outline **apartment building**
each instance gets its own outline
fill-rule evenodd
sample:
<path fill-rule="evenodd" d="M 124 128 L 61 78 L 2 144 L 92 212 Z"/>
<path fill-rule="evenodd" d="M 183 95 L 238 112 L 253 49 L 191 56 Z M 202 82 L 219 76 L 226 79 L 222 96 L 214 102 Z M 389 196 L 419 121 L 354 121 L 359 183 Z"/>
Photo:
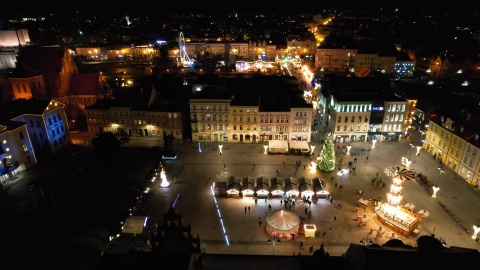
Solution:
<path fill-rule="evenodd" d="M 390 87 L 388 80 L 372 78 L 349 78 L 334 76 L 328 76 L 322 84 L 317 100 L 318 118 L 323 115 L 323 119 L 319 119 L 319 122 L 324 123 L 330 133 L 334 135 L 335 142 L 367 141 L 377 140 L 378 141 L 398 141 L 407 134 L 406 131 L 408 127 L 405 119 L 412 113 L 414 101 L 412 101 L 410 107 L 408 101 L 401 97 L 394 95 L 393 91 Z"/>
<path fill-rule="evenodd" d="M 29 138 L 26 123 L 17 122 L 13 122 L 0 124 L 0 184 L 12 177 L 18 172 L 26 169 L 36 164 L 37 162 L 36 157 Z"/>
<path fill-rule="evenodd" d="M 258 142 L 259 136 L 258 122 L 259 110 L 259 102 L 257 98 L 252 97 L 252 98 L 237 97 L 233 96 L 231 102 L 229 109 L 229 126 L 231 142 L 240 142 L 253 143 Z"/>
<path fill-rule="evenodd" d="M 18 99 L 0 106 L 0 180 L 3 181 L 13 176 L 16 172 L 27 169 L 42 160 L 46 160 L 67 148 L 71 145 L 67 121 L 65 111 L 65 105 L 54 100 Z"/>
<path fill-rule="evenodd" d="M 180 140 L 184 139 L 185 124 L 184 113 L 178 105 L 168 104 L 152 103 L 147 106 L 141 107 L 134 106 L 130 103 L 113 100 L 102 100 L 92 105 L 85 108 L 89 135 L 92 139 L 96 134 L 104 132 L 126 132 L 132 141 L 153 145 L 159 145 L 166 135 L 171 135 L 175 139 Z"/>
<path fill-rule="evenodd" d="M 199 142 L 216 142 L 223 141 L 225 142 L 233 140 L 233 135 L 231 131 L 232 125 L 229 120 L 229 114 L 231 99 L 229 92 L 218 92 L 211 89 L 207 89 L 195 93 L 192 98 L 189 99 L 190 117 L 192 137 L 192 141 Z M 239 141 L 239 126 L 235 126 L 236 141 Z"/>
<path fill-rule="evenodd" d="M 463 111 L 458 114 L 447 116 L 439 115 L 430 119 L 426 133 L 425 141 L 422 146 L 433 158 L 438 160 L 440 166 L 446 166 L 463 178 L 470 184 L 478 188 L 480 184 L 480 117 L 468 111 Z"/>

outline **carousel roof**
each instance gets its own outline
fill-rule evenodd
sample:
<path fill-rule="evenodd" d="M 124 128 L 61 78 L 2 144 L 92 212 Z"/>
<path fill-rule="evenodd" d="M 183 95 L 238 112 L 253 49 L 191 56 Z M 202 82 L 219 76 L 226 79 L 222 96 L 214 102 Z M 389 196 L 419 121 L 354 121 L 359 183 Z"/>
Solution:
<path fill-rule="evenodd" d="M 288 232 L 293 230 L 298 229 L 300 223 L 300 219 L 298 215 L 291 211 L 282 209 L 282 210 L 273 211 L 268 214 L 266 218 L 267 226 L 268 226 L 273 230 L 275 230 L 281 232 Z"/>

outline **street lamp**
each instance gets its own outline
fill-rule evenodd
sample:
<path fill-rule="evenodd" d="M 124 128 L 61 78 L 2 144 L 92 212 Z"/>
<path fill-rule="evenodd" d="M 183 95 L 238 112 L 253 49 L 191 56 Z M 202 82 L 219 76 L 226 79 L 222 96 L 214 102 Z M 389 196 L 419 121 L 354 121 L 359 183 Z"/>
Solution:
<path fill-rule="evenodd" d="M 435 198 L 436 198 L 436 194 L 439 190 L 440 189 L 439 186 L 440 177 L 443 172 L 444 174 L 444 170 L 442 168 L 438 167 L 439 173 L 439 175 L 437 179 L 437 183 L 436 186 L 433 187 L 433 192 L 432 197 Z"/>
<path fill-rule="evenodd" d="M 409 160 L 410 162 L 411 160 L 412 149 L 415 147 L 413 144 L 410 144 L 411 148 L 410 147 Z"/>
<path fill-rule="evenodd" d="M 273 241 L 270 239 L 268 239 L 268 243 L 271 243 L 272 245 L 272 249 L 273 251 L 272 250 L 273 254 L 272 252 L 273 256 L 275 253 L 275 242 L 280 243 L 281 241 L 282 240 L 278 239 L 275 241 L 275 237 L 274 235 L 274 239 Z"/>

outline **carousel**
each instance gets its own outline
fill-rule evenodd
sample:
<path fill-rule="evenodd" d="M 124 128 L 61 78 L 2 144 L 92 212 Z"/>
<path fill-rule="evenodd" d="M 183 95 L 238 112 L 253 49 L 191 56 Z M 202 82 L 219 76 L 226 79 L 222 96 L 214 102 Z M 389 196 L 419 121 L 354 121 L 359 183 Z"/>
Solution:
<path fill-rule="evenodd" d="M 298 234 L 298 230 L 300 225 L 300 220 L 299 216 L 295 213 L 291 211 L 282 209 L 282 210 L 273 211 L 268 214 L 266 218 L 267 223 L 266 230 L 267 234 L 271 237 L 275 237 L 279 239 L 291 240 L 295 236 Z"/>

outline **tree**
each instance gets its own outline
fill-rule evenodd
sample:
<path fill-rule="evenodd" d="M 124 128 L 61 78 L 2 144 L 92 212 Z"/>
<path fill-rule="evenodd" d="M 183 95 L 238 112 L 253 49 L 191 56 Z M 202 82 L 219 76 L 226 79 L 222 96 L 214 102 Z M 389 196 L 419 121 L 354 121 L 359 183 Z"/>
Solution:
<path fill-rule="evenodd" d="M 102 133 L 98 133 L 96 137 L 92 139 L 92 145 L 95 149 L 103 152 L 115 150 L 119 148 L 121 144 L 120 143 L 120 142 L 115 135 L 111 132 L 100 132 Z"/>
<path fill-rule="evenodd" d="M 128 134 L 125 130 L 119 128 L 115 134 L 115 135 L 118 140 L 120 144 L 120 146 L 122 146 L 129 143 L 130 142 L 130 138 Z"/>
<path fill-rule="evenodd" d="M 335 155 L 334 146 L 332 138 L 328 136 L 325 141 L 324 147 L 323 148 L 320 154 L 320 158 L 317 164 L 320 170 L 327 172 L 332 172 L 335 168 Z"/>

